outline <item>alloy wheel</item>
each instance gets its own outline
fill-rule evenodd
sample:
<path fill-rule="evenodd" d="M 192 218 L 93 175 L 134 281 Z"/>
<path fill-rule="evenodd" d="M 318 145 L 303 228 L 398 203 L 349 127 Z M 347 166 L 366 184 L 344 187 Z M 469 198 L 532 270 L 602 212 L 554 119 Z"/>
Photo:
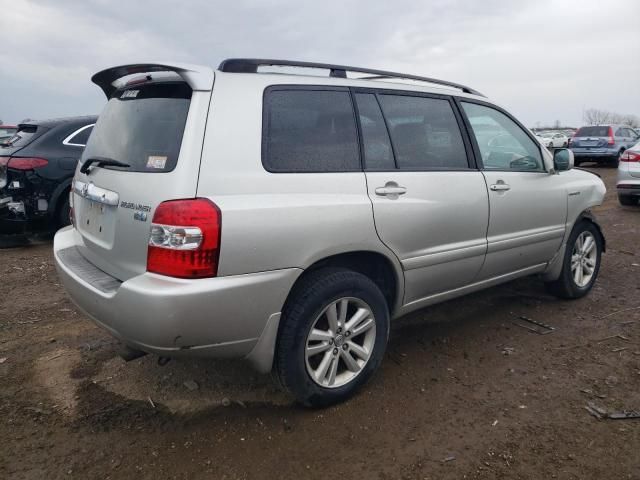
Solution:
<path fill-rule="evenodd" d="M 588 231 L 583 231 L 577 238 L 573 248 L 571 259 L 571 271 L 573 280 L 577 286 L 582 288 L 588 285 L 593 277 L 596 268 L 598 251 L 594 235 Z"/>
<path fill-rule="evenodd" d="M 324 388 L 335 388 L 345 385 L 353 380 L 361 373 L 371 357 L 375 342 L 376 334 L 376 325 L 372 310 L 363 300 L 352 297 L 345 297 L 334 301 L 327 306 L 315 320 L 307 336 L 305 351 L 305 359 L 307 372 L 313 381 Z"/>

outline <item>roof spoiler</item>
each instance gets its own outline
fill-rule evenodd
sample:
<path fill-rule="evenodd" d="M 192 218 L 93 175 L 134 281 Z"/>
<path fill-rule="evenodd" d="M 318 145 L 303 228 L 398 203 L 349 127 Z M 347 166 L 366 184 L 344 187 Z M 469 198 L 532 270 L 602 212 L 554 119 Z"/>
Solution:
<path fill-rule="evenodd" d="M 214 74 L 213 69 L 209 67 L 188 64 L 159 62 L 161 63 L 144 63 L 123 65 L 110 68 L 101 71 L 95 74 L 91 78 L 92 82 L 99 86 L 108 98 L 119 88 L 113 85 L 115 81 L 125 76 L 138 73 L 163 72 L 176 72 L 193 90 L 204 91 L 211 90 L 213 84 Z"/>

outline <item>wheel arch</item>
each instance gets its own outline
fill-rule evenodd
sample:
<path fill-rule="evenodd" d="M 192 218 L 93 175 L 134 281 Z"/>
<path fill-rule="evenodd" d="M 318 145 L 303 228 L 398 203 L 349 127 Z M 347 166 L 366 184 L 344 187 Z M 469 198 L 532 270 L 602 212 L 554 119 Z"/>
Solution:
<path fill-rule="evenodd" d="M 561 274 L 564 257 L 568 239 L 575 226 L 582 220 L 592 223 L 595 227 L 600 237 L 602 244 L 602 251 L 606 252 L 606 239 L 603 233 L 602 228 L 590 208 L 587 208 L 577 215 L 575 220 L 571 226 L 567 231 L 565 238 L 560 248 L 553 259 L 549 263 L 548 267 L 542 275 L 544 281 L 550 281 L 557 280 Z"/>
<path fill-rule="evenodd" d="M 310 273 L 325 268 L 345 268 L 359 273 L 366 276 L 378 286 L 386 299 L 390 315 L 400 307 L 403 299 L 404 277 L 400 266 L 387 256 L 379 252 L 368 250 L 356 250 L 329 255 L 316 261 L 304 269 L 303 274 L 299 276 L 289 292 L 285 305 L 302 280 Z"/>

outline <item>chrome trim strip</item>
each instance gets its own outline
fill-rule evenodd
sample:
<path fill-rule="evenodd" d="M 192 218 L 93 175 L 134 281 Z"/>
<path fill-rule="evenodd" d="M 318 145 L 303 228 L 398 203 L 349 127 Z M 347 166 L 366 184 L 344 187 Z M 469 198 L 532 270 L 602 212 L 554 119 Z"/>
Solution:
<path fill-rule="evenodd" d="M 76 135 L 88 128 L 95 126 L 95 124 L 90 124 L 82 127 L 78 129 L 69 135 L 64 139 L 62 143 L 65 145 L 70 146 L 76 146 L 85 147 L 86 145 L 84 144 L 70 143 L 70 139 L 71 139 Z"/>
<path fill-rule="evenodd" d="M 119 206 L 119 197 L 118 193 L 98 187 L 91 182 L 87 183 L 77 180 L 74 182 L 73 189 L 74 193 L 82 197 L 98 203 L 113 206 Z"/>

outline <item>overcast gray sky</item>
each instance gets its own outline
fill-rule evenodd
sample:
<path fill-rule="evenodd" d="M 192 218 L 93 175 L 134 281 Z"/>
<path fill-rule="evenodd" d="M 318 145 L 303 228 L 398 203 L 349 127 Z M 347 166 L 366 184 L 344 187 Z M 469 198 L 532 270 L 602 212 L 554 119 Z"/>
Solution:
<path fill-rule="evenodd" d="M 131 0 L 1 0 L 7 3 L 0 16 L 1 47 L 0 57 L 0 118 L 8 123 L 33 118 L 99 113 L 106 99 L 90 80 L 92 73 L 113 65 L 143 61 L 172 60 L 216 66 L 223 58 L 243 56 L 292 59 L 356 65 L 438 77 L 470 85 L 506 107 L 530 127 L 559 120 L 572 126 L 581 123 L 583 109 L 592 107 L 640 115 L 640 0 L 539 0 L 529 1 L 497 0 L 405 1 L 401 0 L 333 1 L 236 0 L 228 2 L 209 0 L 158 0 L 146 2 Z"/>

